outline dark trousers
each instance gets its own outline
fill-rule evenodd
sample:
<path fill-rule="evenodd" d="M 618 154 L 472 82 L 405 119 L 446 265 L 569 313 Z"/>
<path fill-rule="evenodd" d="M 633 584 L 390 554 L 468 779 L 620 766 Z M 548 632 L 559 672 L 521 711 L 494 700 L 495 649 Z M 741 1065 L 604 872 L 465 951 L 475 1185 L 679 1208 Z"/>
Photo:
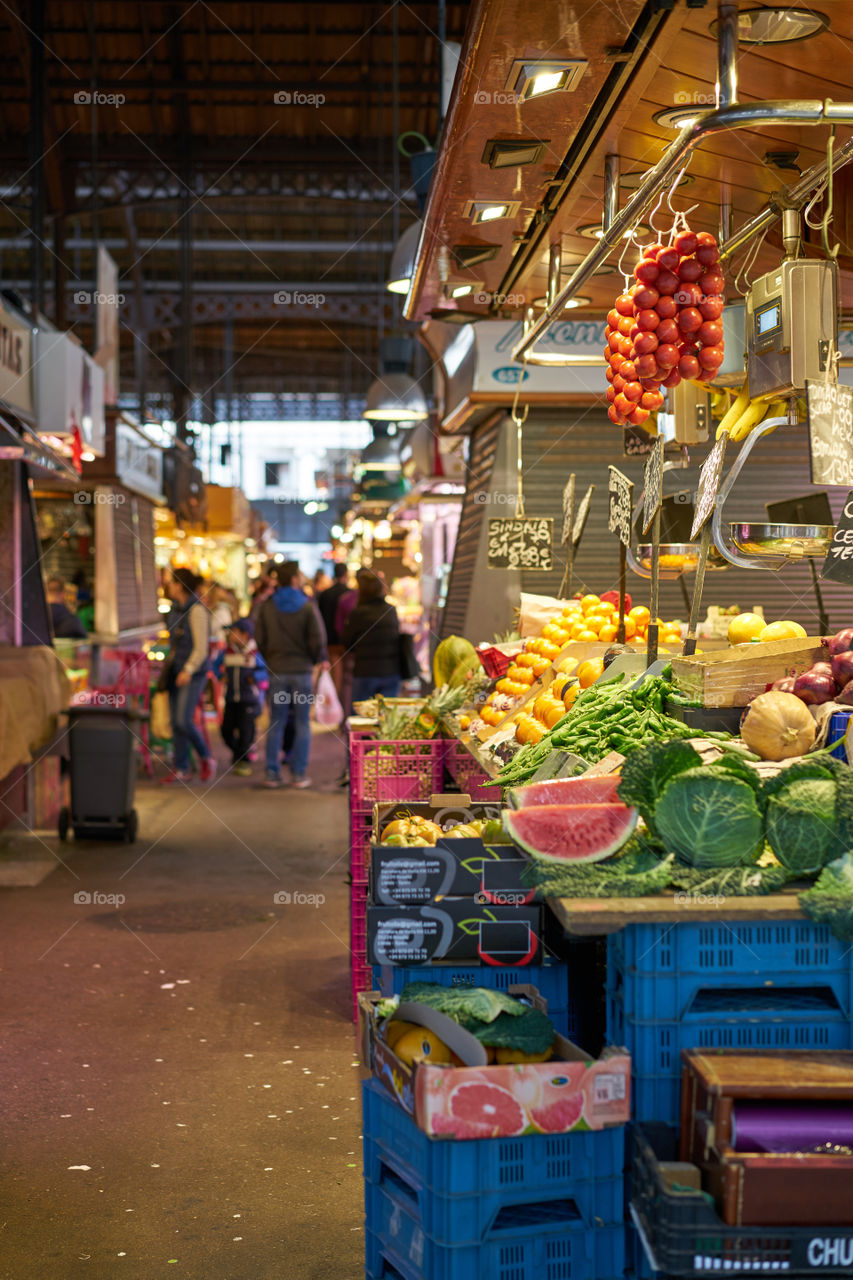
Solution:
<path fill-rule="evenodd" d="M 250 704 L 227 699 L 224 708 L 221 730 L 223 741 L 232 753 L 234 765 L 246 759 L 255 737 L 256 706 Z"/>

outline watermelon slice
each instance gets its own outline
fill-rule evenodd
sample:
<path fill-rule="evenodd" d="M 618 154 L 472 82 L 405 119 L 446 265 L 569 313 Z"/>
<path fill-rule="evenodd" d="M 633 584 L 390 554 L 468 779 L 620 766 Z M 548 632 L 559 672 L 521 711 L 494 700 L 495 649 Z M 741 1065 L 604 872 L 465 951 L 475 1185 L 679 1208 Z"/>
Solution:
<path fill-rule="evenodd" d="M 551 862 L 593 862 L 607 858 L 621 848 L 635 828 L 638 816 L 635 808 L 619 803 L 533 805 L 517 810 L 505 810 L 503 815 L 505 827 L 515 843 L 535 858 Z"/>
<path fill-rule="evenodd" d="M 621 782 L 621 775 L 615 775 L 552 779 L 528 784 L 510 792 L 508 797 L 511 808 L 518 809 L 536 805 L 603 804 L 618 802 L 617 790 Z"/>

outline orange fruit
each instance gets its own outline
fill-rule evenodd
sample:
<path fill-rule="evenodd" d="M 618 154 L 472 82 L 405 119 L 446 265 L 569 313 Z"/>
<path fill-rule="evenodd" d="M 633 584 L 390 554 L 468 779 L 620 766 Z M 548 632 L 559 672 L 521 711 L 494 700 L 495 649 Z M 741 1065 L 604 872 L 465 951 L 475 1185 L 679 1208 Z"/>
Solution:
<path fill-rule="evenodd" d="M 585 621 L 582 619 L 575 624 L 572 628 L 571 635 L 571 640 L 576 641 L 582 633 L 586 631 L 587 629 Z"/>
<path fill-rule="evenodd" d="M 630 640 L 635 636 L 637 629 L 635 620 L 628 615 L 624 618 L 625 628 L 625 632 L 626 640 Z"/>
<path fill-rule="evenodd" d="M 566 687 L 563 693 L 563 702 L 566 710 L 570 709 L 581 691 L 581 687 L 579 682 L 576 680 Z"/>
<path fill-rule="evenodd" d="M 547 710 L 544 721 L 545 725 L 548 730 L 554 728 L 557 723 L 566 713 L 566 709 L 561 702 L 557 702 Z"/>
<path fill-rule="evenodd" d="M 564 628 L 560 627 L 555 629 L 552 639 L 562 648 L 570 640 L 571 627 Z"/>
<path fill-rule="evenodd" d="M 540 654 L 549 659 L 553 659 L 560 651 L 560 646 L 549 640 L 544 640 L 540 642 Z"/>
<path fill-rule="evenodd" d="M 529 686 L 533 683 L 535 678 L 533 670 L 529 667 L 512 666 L 508 673 L 510 678 L 519 683 Z"/>
<path fill-rule="evenodd" d="M 532 669 L 533 671 L 534 677 L 538 679 L 548 668 L 550 665 L 550 660 L 546 657 L 542 656 L 538 656 Z"/>
<path fill-rule="evenodd" d="M 544 626 L 541 633 L 542 638 L 551 640 L 556 638 L 555 633 L 558 629 L 555 623 L 551 621 Z"/>
<path fill-rule="evenodd" d="M 615 641 L 618 630 L 618 626 L 616 622 L 611 622 L 602 626 L 597 634 L 600 641 L 607 643 Z"/>
<path fill-rule="evenodd" d="M 531 652 L 527 651 L 518 655 L 515 659 L 515 665 L 520 668 L 524 669 L 532 667 L 536 660 L 536 655 Z"/>
<path fill-rule="evenodd" d="M 636 624 L 640 625 L 647 626 L 650 619 L 650 610 L 644 606 L 635 606 L 630 611 L 628 616 L 632 618 Z"/>
<path fill-rule="evenodd" d="M 587 594 L 580 601 L 582 609 L 585 614 L 593 611 L 593 609 L 601 603 L 599 597 L 594 594 Z"/>
<path fill-rule="evenodd" d="M 571 602 L 563 607 L 561 616 L 566 617 L 579 616 L 584 612 L 579 602 Z"/>
<path fill-rule="evenodd" d="M 580 688 L 585 689 L 594 683 L 602 673 L 604 669 L 604 665 L 603 658 L 593 658 L 581 663 L 577 672 Z"/>
<path fill-rule="evenodd" d="M 605 615 L 597 612 L 591 613 L 585 618 L 585 623 L 587 628 L 598 633 L 600 629 L 608 624 L 609 618 Z"/>
<path fill-rule="evenodd" d="M 580 642 L 594 642 L 598 640 L 598 636 L 595 631 L 588 629 L 583 629 L 578 636 L 573 636 L 573 638 Z"/>

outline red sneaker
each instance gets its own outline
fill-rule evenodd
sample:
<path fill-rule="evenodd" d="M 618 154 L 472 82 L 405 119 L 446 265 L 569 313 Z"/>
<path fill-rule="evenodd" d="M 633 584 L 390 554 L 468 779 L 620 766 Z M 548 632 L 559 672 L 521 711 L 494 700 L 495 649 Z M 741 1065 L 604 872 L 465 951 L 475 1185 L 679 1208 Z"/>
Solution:
<path fill-rule="evenodd" d="M 202 760 L 200 764 L 200 780 L 205 783 L 212 780 L 216 777 L 217 767 L 214 757 L 209 757 Z"/>
<path fill-rule="evenodd" d="M 174 771 L 159 780 L 159 785 L 173 785 L 178 784 L 189 785 L 193 780 L 193 775 L 189 772 Z"/>

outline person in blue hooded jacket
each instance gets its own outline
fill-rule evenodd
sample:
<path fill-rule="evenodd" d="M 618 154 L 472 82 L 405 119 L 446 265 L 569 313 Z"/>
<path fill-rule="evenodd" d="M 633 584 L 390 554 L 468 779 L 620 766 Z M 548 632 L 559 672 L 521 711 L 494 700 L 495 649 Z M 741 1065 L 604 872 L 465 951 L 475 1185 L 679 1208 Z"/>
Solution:
<path fill-rule="evenodd" d="M 255 633 L 258 649 L 270 672 L 270 723 L 266 739 L 266 787 L 282 786 L 280 763 L 283 738 L 288 721 L 292 715 L 295 733 L 290 755 L 291 784 L 300 790 L 311 785 L 307 772 L 310 747 L 309 713 L 313 689 L 313 668 L 319 664 L 328 668 L 328 656 L 324 626 L 315 606 L 301 588 L 301 576 L 298 563 L 291 561 L 276 567 L 276 576 L 280 585 L 260 607 L 255 621 Z"/>

